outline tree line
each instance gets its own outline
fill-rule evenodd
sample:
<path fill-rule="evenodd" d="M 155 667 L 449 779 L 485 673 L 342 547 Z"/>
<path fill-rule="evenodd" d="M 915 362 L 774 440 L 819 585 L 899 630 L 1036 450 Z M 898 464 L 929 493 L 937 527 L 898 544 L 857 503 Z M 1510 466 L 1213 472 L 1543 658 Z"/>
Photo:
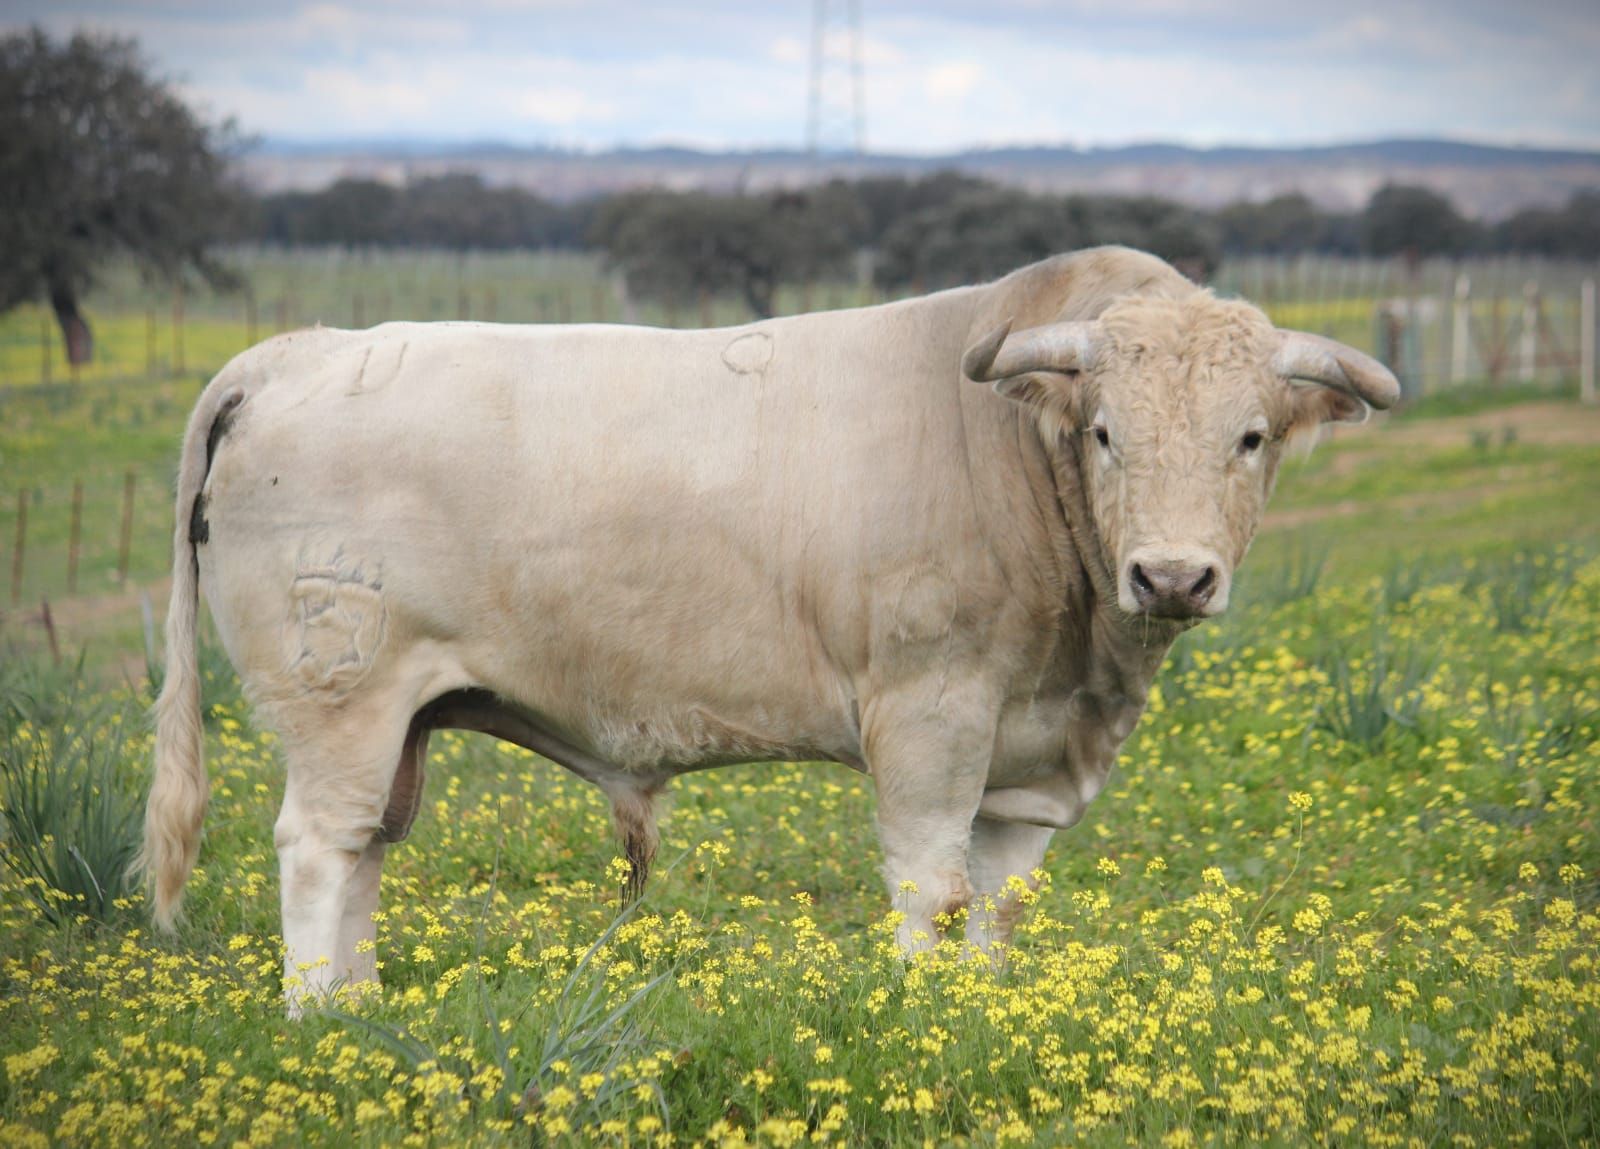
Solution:
<path fill-rule="evenodd" d="M 237 238 L 280 244 L 489 249 L 540 247 L 599 249 L 641 296 L 691 298 L 700 293 L 741 295 L 756 314 L 770 314 L 777 285 L 855 276 L 865 255 L 873 279 L 884 289 L 933 288 L 988 278 L 1054 253 L 1103 243 L 1120 243 L 1154 252 L 1202 279 L 1227 255 L 1313 253 L 1424 257 L 1516 252 L 1580 258 L 1600 258 L 1600 189 L 1576 193 L 1563 207 L 1527 209 L 1492 225 L 1464 217 L 1447 197 L 1424 187 L 1391 185 L 1379 189 L 1360 212 L 1328 212 L 1300 193 L 1206 211 L 1161 198 L 1036 194 L 948 171 L 921 178 L 884 177 L 826 183 L 802 189 L 739 193 L 636 191 L 562 205 L 515 187 L 489 187 L 477 175 L 462 173 L 425 178 L 400 186 L 346 178 L 321 191 L 272 194 L 255 201 Z"/>

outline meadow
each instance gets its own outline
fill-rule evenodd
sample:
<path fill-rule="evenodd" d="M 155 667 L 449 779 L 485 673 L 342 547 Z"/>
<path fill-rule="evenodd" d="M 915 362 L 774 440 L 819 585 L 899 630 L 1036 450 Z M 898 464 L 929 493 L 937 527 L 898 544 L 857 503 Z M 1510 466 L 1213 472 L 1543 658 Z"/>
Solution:
<path fill-rule="evenodd" d="M 870 781 L 828 763 L 744 766 L 681 779 L 669 792 L 660 860 L 643 903 L 621 912 L 621 863 L 599 794 L 544 760 L 479 735 L 436 734 L 423 810 L 410 840 L 389 850 L 378 944 L 384 990 L 290 1023 L 283 1016 L 273 824 L 283 785 L 272 736 L 257 727 L 216 647 L 203 651 L 211 806 L 185 924 L 174 939 L 151 934 L 141 895 L 121 882 L 147 770 L 149 685 L 134 594 L 159 587 L 167 560 L 169 458 L 199 380 L 0 392 L 0 486 L 31 482 L 50 506 L 76 474 L 140 474 L 140 528 L 126 585 L 110 586 L 102 554 L 77 597 L 65 595 L 55 537 L 25 597 L 56 596 L 65 652 L 55 665 L 26 613 L 13 612 L 0 639 L 0 1145 L 1206 1145 L 1211 1144 L 1572 1145 L 1600 1143 L 1600 518 L 1600 414 L 1561 389 L 1440 394 L 1289 465 L 1228 617 L 1182 638 L 1108 788 L 1078 828 L 1058 836 L 1005 967 L 971 960 L 954 941 L 907 966 L 892 948 L 893 906 L 878 879 Z"/>

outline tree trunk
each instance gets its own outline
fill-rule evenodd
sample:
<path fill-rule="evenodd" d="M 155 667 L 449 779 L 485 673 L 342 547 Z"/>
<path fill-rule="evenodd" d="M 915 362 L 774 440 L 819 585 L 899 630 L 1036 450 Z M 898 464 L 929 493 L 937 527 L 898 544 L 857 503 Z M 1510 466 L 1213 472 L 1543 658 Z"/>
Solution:
<path fill-rule="evenodd" d="M 742 288 L 747 304 L 758 319 L 767 319 L 772 317 L 774 312 L 774 286 L 770 281 L 754 278 L 746 278 Z"/>
<path fill-rule="evenodd" d="M 87 365 L 92 358 L 93 340 L 90 328 L 79 309 L 76 291 L 71 286 L 58 282 L 50 285 L 50 301 L 62 333 L 69 363 L 75 366 Z"/>

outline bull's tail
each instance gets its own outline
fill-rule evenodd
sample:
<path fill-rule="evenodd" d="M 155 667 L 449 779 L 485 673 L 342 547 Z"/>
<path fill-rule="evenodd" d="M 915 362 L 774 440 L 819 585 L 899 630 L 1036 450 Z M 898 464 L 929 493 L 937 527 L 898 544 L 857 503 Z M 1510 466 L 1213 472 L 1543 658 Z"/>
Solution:
<path fill-rule="evenodd" d="M 143 845 L 135 864 L 152 899 L 154 921 L 165 930 L 175 925 L 186 881 L 196 861 L 209 786 L 203 759 L 201 688 L 197 654 L 199 578 L 196 544 L 204 540 L 203 508 L 199 503 L 213 451 L 225 420 L 244 398 L 243 387 L 219 387 L 215 383 L 204 392 L 191 417 L 184 439 L 177 484 L 172 588 L 165 628 L 165 675 L 155 710 L 154 775 L 146 809 Z"/>
<path fill-rule="evenodd" d="M 655 788 L 651 786 L 626 786 L 606 790 L 610 799 L 613 824 L 623 849 L 629 869 L 623 893 L 623 904 L 631 904 L 642 897 L 659 842 L 654 806 Z"/>

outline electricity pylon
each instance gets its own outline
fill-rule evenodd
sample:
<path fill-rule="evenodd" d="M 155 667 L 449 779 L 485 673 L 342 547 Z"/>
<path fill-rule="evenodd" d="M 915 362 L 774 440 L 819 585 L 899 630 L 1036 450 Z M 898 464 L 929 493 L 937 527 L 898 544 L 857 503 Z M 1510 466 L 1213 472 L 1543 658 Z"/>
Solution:
<path fill-rule="evenodd" d="M 865 148 L 864 70 L 862 56 L 861 12 L 862 0 L 813 0 L 813 19 L 811 44 L 806 141 L 808 152 L 814 156 L 825 150 L 840 150 L 861 154 Z M 830 48 L 841 38 L 845 41 L 848 72 L 844 75 L 836 64 L 830 67 Z M 838 141 L 842 137 L 848 141 L 842 145 Z M 848 86 L 848 97 L 841 89 Z"/>

